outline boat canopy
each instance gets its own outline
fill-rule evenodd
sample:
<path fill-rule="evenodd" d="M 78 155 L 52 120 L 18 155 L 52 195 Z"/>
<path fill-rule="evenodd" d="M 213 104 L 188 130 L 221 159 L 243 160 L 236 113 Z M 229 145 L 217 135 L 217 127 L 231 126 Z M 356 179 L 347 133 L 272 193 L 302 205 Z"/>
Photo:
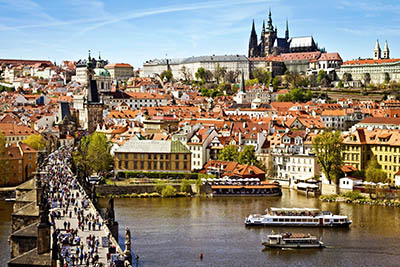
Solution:
<path fill-rule="evenodd" d="M 319 186 L 315 184 L 305 183 L 301 182 L 297 184 L 297 187 L 304 188 L 311 188 L 311 189 L 315 188 L 319 188 Z"/>
<path fill-rule="evenodd" d="M 308 208 L 268 208 L 270 209 L 266 209 L 266 211 L 277 212 L 318 212 L 319 210 L 320 209 Z"/>

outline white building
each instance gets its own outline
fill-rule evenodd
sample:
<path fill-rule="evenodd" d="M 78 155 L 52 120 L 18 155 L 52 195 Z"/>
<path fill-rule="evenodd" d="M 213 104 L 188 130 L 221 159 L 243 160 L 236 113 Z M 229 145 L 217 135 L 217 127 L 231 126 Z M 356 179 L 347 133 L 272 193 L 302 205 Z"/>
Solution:
<path fill-rule="evenodd" d="M 175 79 L 185 79 L 182 70 L 183 66 L 186 70 L 186 71 L 191 79 L 195 79 L 195 74 L 199 68 L 203 68 L 212 72 L 214 72 L 217 66 L 218 65 L 228 71 L 240 72 L 244 72 L 245 79 L 249 79 L 249 61 L 247 57 L 243 55 L 233 55 L 217 56 L 207 56 L 191 57 L 183 59 L 169 59 L 153 60 L 147 61 L 143 64 L 143 68 L 140 75 L 142 77 L 155 77 L 170 68 Z"/>

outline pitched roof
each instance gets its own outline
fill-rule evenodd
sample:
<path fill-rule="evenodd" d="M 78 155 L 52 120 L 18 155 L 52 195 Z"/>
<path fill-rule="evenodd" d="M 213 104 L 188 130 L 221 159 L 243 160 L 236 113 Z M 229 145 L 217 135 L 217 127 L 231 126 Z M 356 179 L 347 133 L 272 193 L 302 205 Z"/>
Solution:
<path fill-rule="evenodd" d="M 360 59 L 356 60 L 350 60 L 343 63 L 343 66 L 354 65 L 367 65 L 384 64 L 395 63 L 400 61 L 400 59 Z"/>

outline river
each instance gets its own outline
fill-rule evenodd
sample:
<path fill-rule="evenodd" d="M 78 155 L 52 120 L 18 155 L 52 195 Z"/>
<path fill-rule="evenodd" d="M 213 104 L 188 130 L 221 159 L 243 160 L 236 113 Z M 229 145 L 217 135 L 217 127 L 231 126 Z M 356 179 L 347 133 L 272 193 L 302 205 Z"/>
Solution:
<path fill-rule="evenodd" d="M 398 266 L 400 261 L 400 208 L 337 203 L 325 203 L 313 198 L 307 198 L 294 191 L 284 190 L 282 198 L 250 197 L 187 198 L 157 199 L 116 199 L 115 204 L 116 219 L 119 223 L 120 244 L 124 247 L 124 227 L 130 227 L 133 236 L 132 245 L 133 250 L 140 258 L 140 266 L 335 266 Z M 328 248 L 313 250 L 264 250 L 261 241 L 272 229 L 266 227 L 248 228 L 244 227 L 244 218 L 250 213 L 262 213 L 267 207 L 302 207 L 317 208 L 347 215 L 354 221 L 349 229 L 313 228 L 273 228 L 274 232 L 286 231 L 311 233 L 321 237 Z M 8 238 L 11 228 L 12 203 L 0 202 L 0 266 L 5 266 L 9 257 Z M 203 261 L 199 259 L 200 252 L 204 254 Z"/>
<path fill-rule="evenodd" d="M 185 198 L 163 199 L 119 199 L 115 201 L 116 218 L 119 223 L 121 240 L 123 240 L 124 230 L 127 225 L 131 230 L 133 238 L 132 244 L 133 250 L 140 258 L 140 266 L 398 266 L 400 259 L 400 208 L 337 203 L 325 203 L 313 198 L 307 198 L 294 191 L 284 190 L 282 198 L 250 197 Z M 276 232 L 286 231 L 310 233 L 321 237 L 328 248 L 313 250 L 264 250 L 261 241 L 272 229 L 266 227 L 248 228 L 244 227 L 244 218 L 250 213 L 262 213 L 267 207 L 302 207 L 317 208 L 347 215 L 354 221 L 350 229 L 326 228 L 272 228 Z M 200 262 L 200 252 L 205 256 Z"/>

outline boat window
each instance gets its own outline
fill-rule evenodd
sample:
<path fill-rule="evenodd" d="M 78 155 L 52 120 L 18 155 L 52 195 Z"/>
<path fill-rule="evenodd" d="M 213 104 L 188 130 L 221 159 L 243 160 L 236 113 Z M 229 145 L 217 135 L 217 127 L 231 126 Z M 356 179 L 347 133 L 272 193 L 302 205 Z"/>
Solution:
<path fill-rule="evenodd" d="M 314 222 L 318 223 L 318 219 L 313 219 Z"/>
<path fill-rule="evenodd" d="M 284 222 L 284 219 L 279 218 L 279 222 Z"/>
<path fill-rule="evenodd" d="M 308 219 L 308 222 L 313 222 L 313 219 Z"/>
<path fill-rule="evenodd" d="M 274 222 L 278 222 L 278 219 L 274 218 L 273 221 Z"/>
<path fill-rule="evenodd" d="M 328 219 L 324 219 L 325 224 L 326 223 L 329 223 L 331 221 Z"/>
<path fill-rule="evenodd" d="M 302 219 L 298 218 L 297 217 L 296 222 L 301 222 L 301 220 Z"/>
<path fill-rule="evenodd" d="M 285 218 L 285 222 L 289 222 L 291 220 L 289 218 Z"/>
<path fill-rule="evenodd" d="M 307 219 L 302 219 L 302 222 L 307 222 Z"/>
<path fill-rule="evenodd" d="M 335 223 L 339 222 L 339 219 L 334 219 L 334 222 L 337 222 Z"/>

